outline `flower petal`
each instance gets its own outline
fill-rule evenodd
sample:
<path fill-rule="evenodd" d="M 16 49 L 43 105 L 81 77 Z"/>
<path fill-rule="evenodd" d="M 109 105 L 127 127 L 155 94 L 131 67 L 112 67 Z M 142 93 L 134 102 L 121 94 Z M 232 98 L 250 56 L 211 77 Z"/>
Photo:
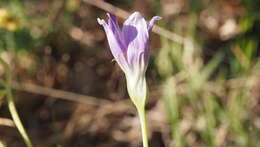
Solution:
<path fill-rule="evenodd" d="M 108 25 L 103 19 L 99 19 L 99 17 L 97 20 L 100 25 L 102 25 L 106 33 L 107 38 L 112 54 L 119 65 L 122 69 L 124 71 L 126 71 L 128 68 L 128 64 L 125 55 L 126 54 L 125 51 L 127 50 L 125 46 L 122 42 L 120 34 L 120 31 L 116 20 L 113 16 L 109 14 L 109 16 Z"/>
<path fill-rule="evenodd" d="M 127 19 L 123 25 L 123 27 L 122 32 L 124 37 L 125 43 L 128 49 L 127 50 L 127 56 L 128 62 L 130 65 L 132 69 L 137 67 L 140 63 L 140 57 L 141 53 L 146 53 L 148 48 L 147 48 L 149 36 L 148 31 L 147 24 L 144 18 L 137 12 L 135 12 Z"/>
<path fill-rule="evenodd" d="M 112 14 L 108 13 L 107 14 L 108 18 L 109 16 L 108 23 L 108 24 L 113 32 L 116 38 L 120 44 L 121 47 L 122 45 L 121 50 L 126 51 L 127 47 L 126 49 L 125 43 L 123 39 L 122 34 L 119 27 L 118 22 L 116 19 L 116 16 Z"/>
<path fill-rule="evenodd" d="M 158 16 L 154 16 L 149 22 L 147 26 L 148 28 L 149 33 L 151 31 L 153 26 L 155 22 L 161 19 L 163 17 Z"/>

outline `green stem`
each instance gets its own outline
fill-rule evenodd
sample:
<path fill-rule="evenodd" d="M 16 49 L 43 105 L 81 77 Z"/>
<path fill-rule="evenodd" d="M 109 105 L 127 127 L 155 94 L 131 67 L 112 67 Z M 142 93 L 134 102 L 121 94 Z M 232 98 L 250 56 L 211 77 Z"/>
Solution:
<path fill-rule="evenodd" d="M 33 147 L 33 146 L 24 128 L 17 112 L 13 98 L 12 91 L 12 86 L 11 88 L 12 82 L 12 73 L 10 69 L 8 64 L 2 59 L 0 57 L 0 63 L 3 65 L 6 72 L 6 90 L 6 94 L 8 105 L 9 110 L 11 114 L 13 120 L 24 141 L 27 146 L 28 147 Z"/>
<path fill-rule="evenodd" d="M 148 147 L 148 139 L 147 130 L 146 121 L 146 117 L 145 108 L 143 107 L 139 108 L 141 107 L 137 107 L 139 118 L 141 126 L 142 136 L 143 143 L 143 147 Z"/>
<path fill-rule="evenodd" d="M 13 120 L 16 126 L 22 137 L 24 141 L 27 146 L 28 147 L 33 147 L 33 146 L 24 128 L 17 112 L 13 99 L 11 92 L 11 91 L 8 90 L 7 97 L 8 103 L 8 107 L 11 114 Z"/>

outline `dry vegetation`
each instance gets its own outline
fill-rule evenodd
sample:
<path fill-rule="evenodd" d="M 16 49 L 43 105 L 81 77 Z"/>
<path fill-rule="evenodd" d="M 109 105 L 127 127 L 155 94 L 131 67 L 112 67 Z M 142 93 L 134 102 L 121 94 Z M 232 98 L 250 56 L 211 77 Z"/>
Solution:
<path fill-rule="evenodd" d="M 8 74 L 7 70 L 1 63 L 0 70 L 0 147 L 2 142 L 9 147 L 21 147 L 25 145 L 11 118 L 8 108 L 8 99 L 5 94 L 6 89 L 12 87 L 12 92 L 20 117 L 33 144 L 38 147 L 62 146 L 67 147 L 137 147 L 141 145 L 141 137 L 138 119 L 135 109 L 127 95 L 124 76 L 116 63 L 112 59 L 103 30 L 96 21 L 96 17 L 105 18 L 105 12 L 111 12 L 117 15 L 122 23 L 130 12 L 139 11 L 148 19 L 155 15 L 159 15 L 163 18 L 155 29 L 151 39 L 152 57 L 147 73 L 147 78 L 150 89 L 150 97 L 147 107 L 150 143 L 151 147 L 200 147 L 204 146 L 215 147 L 260 147 L 260 51 L 259 47 L 260 19 L 259 2 L 252 0 L 126 0 L 40 0 L 36 1 L 30 0 L 1 0 L 0 5 L 0 58 L 7 63 L 12 75 Z M 12 81 L 6 82 L 9 76 L 12 76 Z"/>

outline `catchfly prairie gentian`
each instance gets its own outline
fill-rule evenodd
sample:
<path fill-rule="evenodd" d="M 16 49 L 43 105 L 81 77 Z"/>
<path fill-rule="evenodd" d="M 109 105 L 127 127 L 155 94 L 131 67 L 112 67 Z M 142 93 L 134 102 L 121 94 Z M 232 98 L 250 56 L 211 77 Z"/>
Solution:
<path fill-rule="evenodd" d="M 158 16 L 155 16 L 147 23 L 140 13 L 134 12 L 124 23 L 122 29 L 120 29 L 116 18 L 113 14 L 108 13 L 108 21 L 101 19 L 97 19 L 99 24 L 102 25 L 105 31 L 110 48 L 111 51 L 115 59 L 125 74 L 127 83 L 127 89 L 130 97 L 132 101 L 135 105 L 137 109 L 139 114 L 142 131 L 143 141 L 144 147 L 148 147 L 148 140 L 146 127 L 145 114 L 145 104 L 147 96 L 147 85 L 145 77 L 146 70 L 148 65 L 150 48 L 149 45 L 149 35 L 155 22 L 162 18 Z"/>

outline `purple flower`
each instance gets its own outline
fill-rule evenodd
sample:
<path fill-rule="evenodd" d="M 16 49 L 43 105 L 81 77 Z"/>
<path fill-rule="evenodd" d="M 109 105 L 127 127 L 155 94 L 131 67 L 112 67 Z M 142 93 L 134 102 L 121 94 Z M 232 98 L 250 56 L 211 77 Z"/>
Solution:
<path fill-rule="evenodd" d="M 145 77 L 145 73 L 147 69 L 149 58 L 149 50 L 150 52 L 149 43 L 149 32 L 151 32 L 154 23 L 158 20 L 162 18 L 158 16 L 154 16 L 149 22 L 146 22 L 144 18 L 138 12 L 134 12 L 123 24 L 122 30 L 120 30 L 118 23 L 115 16 L 111 14 L 107 14 L 109 18 L 107 23 L 102 18 L 102 20 L 98 18 L 98 23 L 104 27 L 110 48 L 111 51 L 115 59 L 119 65 L 126 75 L 128 92 L 132 100 L 133 99 L 144 99 L 142 100 L 144 103 L 147 93 Z"/>

